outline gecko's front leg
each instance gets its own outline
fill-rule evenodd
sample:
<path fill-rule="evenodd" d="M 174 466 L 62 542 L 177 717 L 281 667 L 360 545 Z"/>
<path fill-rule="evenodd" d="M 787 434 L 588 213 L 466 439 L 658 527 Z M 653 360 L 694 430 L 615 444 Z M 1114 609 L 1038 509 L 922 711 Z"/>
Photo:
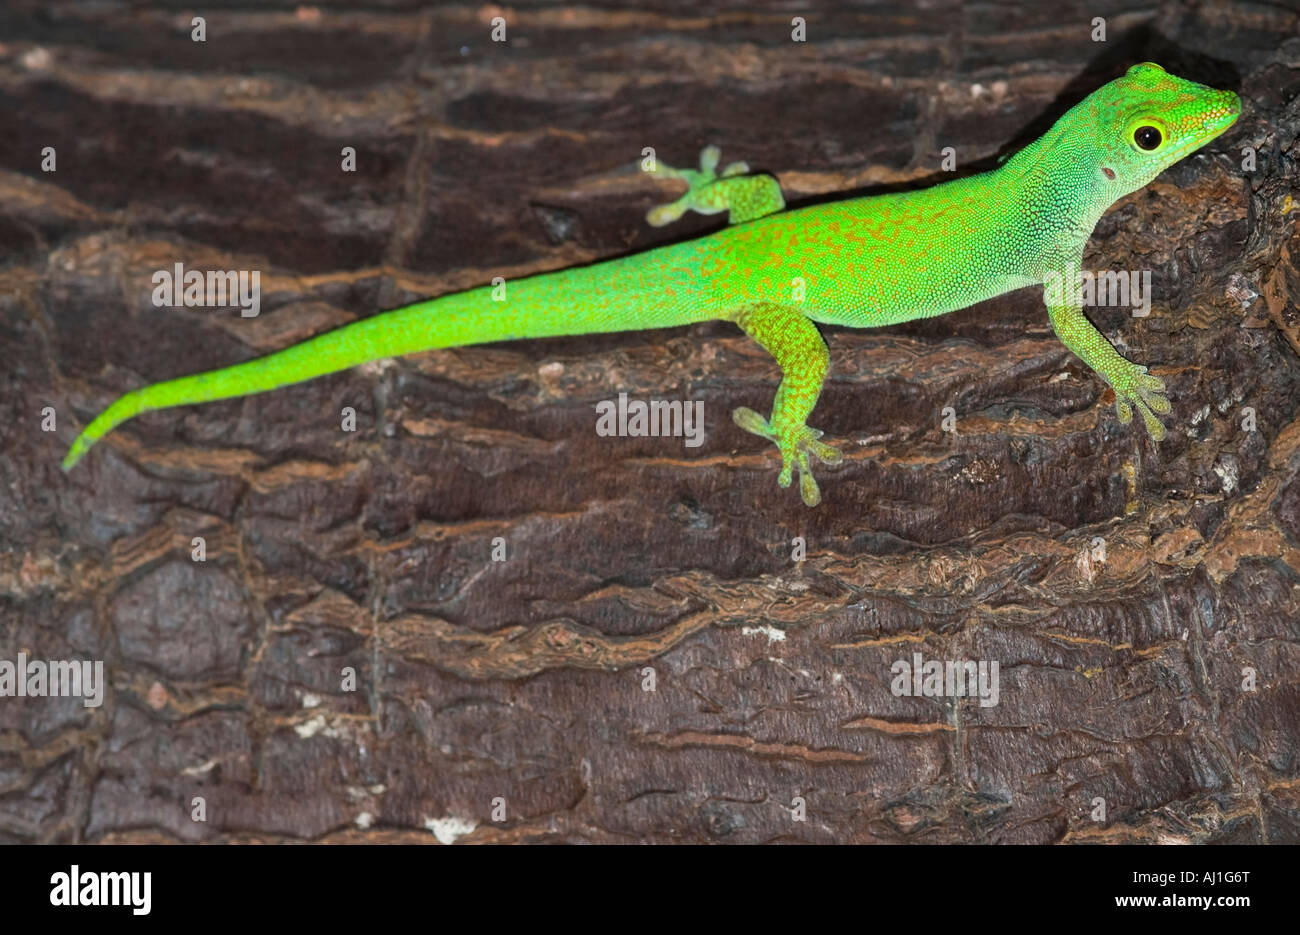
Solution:
<path fill-rule="evenodd" d="M 720 149 L 710 145 L 701 152 L 699 170 L 673 168 L 657 161 L 650 173 L 656 177 L 682 179 L 688 183 L 688 191 L 675 201 L 653 208 L 647 215 L 647 222 L 654 226 L 663 226 L 676 220 L 689 210 L 708 215 L 729 211 L 729 223 L 734 225 L 785 209 L 785 203 L 777 179 L 767 174 L 749 175 L 749 166 L 743 162 L 730 163 L 720 174 L 716 171 L 720 158 Z"/>
<path fill-rule="evenodd" d="M 1169 401 L 1164 394 L 1166 387 L 1161 379 L 1149 374 L 1146 366 L 1138 365 L 1121 356 L 1108 341 L 1085 316 L 1074 294 L 1073 272 L 1081 268 L 1081 257 L 1065 267 L 1065 271 L 1052 274 L 1045 289 L 1045 299 L 1051 324 L 1061 342 L 1108 383 L 1116 393 L 1116 408 L 1120 421 L 1126 424 L 1131 421 L 1133 409 L 1137 409 L 1151 437 L 1158 442 L 1165 437 L 1165 428 L 1155 413 L 1168 413 L 1171 409 Z"/>

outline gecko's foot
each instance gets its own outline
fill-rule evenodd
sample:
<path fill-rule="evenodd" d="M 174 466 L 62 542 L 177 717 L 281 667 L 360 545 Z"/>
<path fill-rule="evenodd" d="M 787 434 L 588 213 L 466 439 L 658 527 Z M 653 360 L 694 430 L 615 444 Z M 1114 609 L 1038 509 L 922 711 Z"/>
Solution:
<path fill-rule="evenodd" d="M 705 215 L 731 211 L 731 224 L 780 210 L 785 206 L 777 181 L 769 176 L 746 177 L 750 170 L 747 163 L 739 161 L 728 164 L 721 172 L 716 171 L 721 157 L 719 147 L 711 145 L 701 150 L 699 169 L 677 169 L 657 161 L 649 173 L 655 177 L 681 179 L 688 184 L 688 191 L 675 201 L 653 208 L 647 214 L 647 222 L 654 226 L 663 226 L 676 220 L 691 209 Z"/>
<path fill-rule="evenodd" d="M 767 439 L 777 445 L 782 457 L 782 469 L 777 481 L 783 488 L 791 485 L 794 469 L 798 469 L 800 492 L 804 503 L 811 507 L 820 504 L 820 490 L 811 470 L 809 458 L 814 457 L 826 464 L 836 464 L 842 461 L 842 454 L 836 447 L 820 441 L 823 431 L 803 425 L 784 431 L 774 428 L 770 422 L 748 407 L 739 407 L 733 411 L 733 419 L 738 426 L 746 431 Z"/>
<path fill-rule="evenodd" d="M 1146 367 L 1125 361 L 1128 365 L 1124 373 L 1110 383 L 1116 394 L 1116 410 L 1121 423 L 1127 424 L 1131 422 L 1134 407 L 1141 414 L 1147 431 L 1156 442 L 1161 441 L 1165 436 L 1165 428 L 1155 413 L 1168 413 L 1171 409 L 1170 402 L 1164 394 L 1166 389 L 1164 382 L 1159 378 L 1149 374 Z"/>

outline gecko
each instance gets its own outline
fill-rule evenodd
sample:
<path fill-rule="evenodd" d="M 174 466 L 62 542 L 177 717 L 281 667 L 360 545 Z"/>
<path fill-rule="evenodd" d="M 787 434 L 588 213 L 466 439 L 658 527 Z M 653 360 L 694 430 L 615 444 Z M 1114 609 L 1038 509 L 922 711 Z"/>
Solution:
<path fill-rule="evenodd" d="M 1136 409 L 1155 442 L 1165 437 L 1160 415 L 1171 411 L 1163 381 L 1119 354 L 1085 316 L 1072 283 L 1095 225 L 1110 206 L 1225 131 L 1241 114 L 1238 94 L 1184 80 L 1147 61 L 1100 87 L 1060 117 L 1045 134 L 988 171 L 916 190 L 852 198 L 787 210 L 778 179 L 737 161 L 718 171 L 720 150 L 706 147 L 698 170 L 656 165 L 651 174 L 686 182 L 686 193 L 646 215 L 653 226 L 670 224 L 688 211 L 728 215 L 727 225 L 705 236 L 601 262 L 533 275 L 510 283 L 506 301 L 496 301 L 491 285 L 443 295 L 347 324 L 261 358 L 141 387 L 122 395 L 82 430 L 61 464 L 68 471 L 110 430 L 141 412 L 269 391 L 375 360 L 437 349 L 510 340 L 669 328 L 711 320 L 730 320 L 773 356 L 782 373 L 768 418 L 744 406 L 732 411 L 736 425 L 775 444 L 781 459 L 778 484 L 787 489 L 797 471 L 802 502 L 813 507 L 822 500 L 810 463 L 839 464 L 843 455 L 807 423 L 829 371 L 829 352 L 818 324 L 868 328 L 942 315 L 1019 288 L 1043 284 L 1047 316 L 1058 339 L 1113 389 L 1118 419 L 1127 425 Z"/>

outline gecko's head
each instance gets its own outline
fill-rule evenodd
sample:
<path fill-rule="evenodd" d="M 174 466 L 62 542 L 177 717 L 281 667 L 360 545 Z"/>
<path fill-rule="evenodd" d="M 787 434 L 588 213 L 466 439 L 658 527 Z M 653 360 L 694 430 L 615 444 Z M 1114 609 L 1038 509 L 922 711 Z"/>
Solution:
<path fill-rule="evenodd" d="M 1130 68 L 1124 76 L 1105 85 L 1089 98 L 1089 115 L 1095 123 L 1092 132 L 1100 144 L 1097 169 L 1101 189 L 1117 198 L 1143 187 L 1165 169 L 1221 134 L 1236 121 L 1241 109 L 1239 97 L 1231 91 L 1221 91 L 1173 76 L 1154 63 L 1141 63 Z"/>

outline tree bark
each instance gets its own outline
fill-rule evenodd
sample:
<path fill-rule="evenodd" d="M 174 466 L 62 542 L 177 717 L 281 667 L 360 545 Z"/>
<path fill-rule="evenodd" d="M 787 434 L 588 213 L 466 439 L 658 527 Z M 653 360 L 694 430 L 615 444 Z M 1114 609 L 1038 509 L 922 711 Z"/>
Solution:
<path fill-rule="evenodd" d="M 187 14 L 100 6 L 60 8 L 19 0 L 0 11 L 0 87 L 8 114 L 0 145 L 0 406 L 0 659 L 103 659 L 109 687 L 98 708 L 74 698 L 0 698 L 0 841 L 1300 842 L 1300 207 L 1293 203 L 1300 123 L 1300 15 L 1260 4 L 983 4 L 916 11 L 909 3 L 806 13 L 807 42 L 793 42 L 790 8 L 666 2 L 632 11 L 526 3 L 504 10 L 394 2 L 381 10 L 271 3 L 209 14 L 201 43 Z M 57 466 L 75 432 L 122 391 L 255 357 L 341 324 L 427 296 L 633 252 L 716 229 L 718 217 L 649 228 L 644 212 L 681 191 L 636 170 L 646 146 L 671 165 L 691 165 L 704 144 L 777 175 L 791 204 L 944 181 L 940 150 L 954 146 L 961 173 L 984 167 L 1035 136 L 1082 96 L 1141 60 L 1242 95 L 1246 111 L 1230 132 L 1119 204 L 1102 220 L 1085 258 L 1090 268 L 1152 271 L 1152 314 L 1096 307 L 1087 313 L 1121 351 L 1167 381 L 1174 406 L 1161 445 L 1116 419 L 1111 392 L 1052 336 L 1038 290 L 1027 289 L 939 319 L 864 332 L 828 329 L 832 375 L 811 421 L 846 452 L 844 465 L 819 472 L 824 503 L 812 511 L 776 483 L 776 450 L 731 424 L 732 407 L 768 411 L 779 374 L 768 355 L 729 325 L 474 347 L 383 362 L 254 397 L 149 414 L 122 426 L 66 476 Z M 704 401 L 706 442 L 597 436 L 593 405 L 619 395 Z M 261 271 L 262 310 L 154 307 L 152 273 L 183 268 Z M 999 663 L 999 702 L 895 694 L 895 665 L 915 658 Z M 506 17 L 506 42 L 490 41 L 492 15 Z"/>

